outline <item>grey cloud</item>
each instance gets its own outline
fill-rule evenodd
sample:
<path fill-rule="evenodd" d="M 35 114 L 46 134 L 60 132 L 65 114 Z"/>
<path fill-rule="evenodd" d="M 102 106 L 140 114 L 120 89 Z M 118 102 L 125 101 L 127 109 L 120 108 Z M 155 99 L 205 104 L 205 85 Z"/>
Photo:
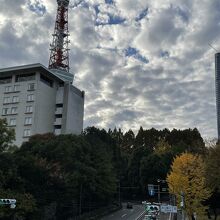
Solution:
<path fill-rule="evenodd" d="M 7 14 L 8 16 L 12 16 L 16 14 L 17 15 L 22 15 L 23 13 L 23 11 L 21 6 L 25 5 L 26 1 L 27 0 L 1 0 L 0 4 L 1 4 L 0 10 L 0 14 Z"/>
<path fill-rule="evenodd" d="M 173 15 L 171 10 L 167 10 L 161 15 L 160 19 L 157 20 L 152 24 L 149 35 L 149 39 L 152 43 L 157 44 L 161 44 L 162 42 L 166 44 L 171 44 L 175 43 L 178 37 L 181 33 L 183 31 L 181 28 L 175 27 L 174 22 L 174 15 Z"/>
<path fill-rule="evenodd" d="M 132 121 L 137 119 L 135 118 L 138 118 L 142 112 L 138 111 L 124 110 L 122 110 L 120 111 L 113 116 L 112 120 L 115 121 L 122 121 L 120 122 L 127 121 Z"/>
<path fill-rule="evenodd" d="M 2 57 L 1 55 L 0 60 L 0 64 L 1 62 L 3 66 L 7 66 L 9 62 L 10 63 L 15 63 L 15 61 L 19 63 L 20 62 L 25 62 L 25 60 L 28 60 L 28 55 L 26 45 L 28 45 L 29 39 L 24 40 L 24 38 L 18 37 L 14 35 L 15 31 L 14 27 L 11 21 L 5 24 L 5 26 L 1 29 L 0 40 L 0 45 Z"/>
<path fill-rule="evenodd" d="M 201 45 L 203 44 L 207 44 L 211 42 L 220 35 L 220 22 L 219 24 L 220 17 L 220 12 L 219 14 L 220 8 L 220 2 L 217 0 L 212 0 L 206 5 L 207 9 L 205 11 L 205 17 L 204 15 L 202 16 L 203 20 L 202 19 L 203 25 L 204 26 L 201 26 L 199 31 L 195 33 L 194 38 L 197 43 Z"/>
<path fill-rule="evenodd" d="M 175 127 L 179 128 L 198 127 L 204 136 L 216 137 L 216 121 L 214 77 L 214 56 L 207 56 L 209 48 L 206 44 L 214 42 L 218 46 L 220 16 L 219 11 L 220 4 L 218 0 L 204 1 L 176 0 L 171 0 L 172 6 L 161 0 L 153 1 L 146 17 L 138 22 L 134 20 L 150 1 L 137 1 L 137 7 L 130 10 L 129 5 L 134 4 L 134 1 L 114 1 L 113 5 L 106 5 L 103 1 L 99 1 L 101 11 L 106 14 L 117 15 L 122 15 L 127 18 L 126 24 L 103 27 L 95 27 L 96 14 L 93 6 L 98 1 L 87 1 L 86 6 L 77 0 L 76 6 L 69 10 L 70 49 L 70 57 L 71 71 L 77 75 L 73 84 L 86 91 L 85 114 L 85 126 L 101 126 L 107 128 L 122 127 L 123 131 L 130 128 L 138 130 L 141 124 L 144 128 L 154 127 L 160 129 L 167 127 L 171 129 Z M 0 61 L 1 67 L 39 62 L 47 66 L 49 57 L 49 43 L 51 42 L 55 19 L 55 11 L 48 10 L 42 17 L 26 9 L 21 9 L 28 1 L 20 0 L 2 0 L 0 12 L 3 19 L 0 23 Z M 150 62 L 146 65 L 130 57 L 125 57 L 123 51 L 129 47 L 137 49 L 144 56 L 149 58 Z M 162 57 L 158 53 L 162 51 L 170 52 L 168 57 Z M 53 0 L 47 0 L 47 6 L 55 4 Z M 202 20 L 198 19 L 201 11 L 205 11 Z M 16 18 L 18 18 L 21 29 L 19 33 Z"/>

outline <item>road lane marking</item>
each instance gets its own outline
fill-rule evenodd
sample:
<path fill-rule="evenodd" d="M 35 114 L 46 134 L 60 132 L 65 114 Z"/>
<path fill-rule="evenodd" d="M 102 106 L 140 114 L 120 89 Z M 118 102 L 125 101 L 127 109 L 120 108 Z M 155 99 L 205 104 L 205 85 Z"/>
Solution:
<path fill-rule="evenodd" d="M 126 216 L 128 214 L 124 214 L 120 217 L 122 218 Z"/>
<path fill-rule="evenodd" d="M 139 220 L 145 213 L 145 211 L 144 211 L 134 220 Z"/>

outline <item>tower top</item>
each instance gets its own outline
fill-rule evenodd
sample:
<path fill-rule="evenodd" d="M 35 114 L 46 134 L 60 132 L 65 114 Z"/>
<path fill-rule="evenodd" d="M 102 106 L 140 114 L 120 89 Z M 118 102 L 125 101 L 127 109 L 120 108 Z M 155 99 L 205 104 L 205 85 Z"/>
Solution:
<path fill-rule="evenodd" d="M 68 12 L 69 0 L 57 0 L 58 5 L 54 31 L 52 43 L 50 45 L 50 50 L 51 50 L 49 62 L 49 69 L 53 69 L 57 72 L 69 73 L 69 50 L 68 46 L 69 42 L 68 38 L 69 34 L 68 27 Z"/>
<path fill-rule="evenodd" d="M 62 6 L 67 7 L 68 7 L 69 3 L 69 0 L 57 0 L 57 2 L 58 6 L 64 5 Z"/>

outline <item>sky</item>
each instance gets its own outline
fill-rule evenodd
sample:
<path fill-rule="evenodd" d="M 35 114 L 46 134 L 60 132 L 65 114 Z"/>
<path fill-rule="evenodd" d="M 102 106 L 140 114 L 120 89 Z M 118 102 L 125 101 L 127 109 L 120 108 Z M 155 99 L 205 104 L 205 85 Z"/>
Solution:
<path fill-rule="evenodd" d="M 85 108 L 84 127 L 91 126 L 107 129 L 121 128 L 124 132 L 130 129 L 136 132 L 141 126 L 145 129 L 155 128 L 160 129 L 167 128 L 171 130 L 176 129 L 198 128 L 204 138 L 217 138 L 215 94 L 215 79 L 214 60 L 215 50 L 210 47 L 211 44 L 216 50 L 220 50 L 220 0 L 214 0 L 70 0 L 69 15 L 70 47 L 70 70 L 75 76 L 73 84 L 80 89 L 85 91 Z M 41 63 L 47 67 L 49 59 L 49 46 L 52 41 L 57 5 L 56 0 L 0 0 L 0 68 L 36 63 Z"/>

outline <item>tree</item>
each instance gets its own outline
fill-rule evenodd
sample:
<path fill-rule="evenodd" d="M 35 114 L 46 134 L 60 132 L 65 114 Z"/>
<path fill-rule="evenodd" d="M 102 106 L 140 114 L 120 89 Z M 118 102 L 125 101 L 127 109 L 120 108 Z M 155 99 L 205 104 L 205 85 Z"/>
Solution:
<path fill-rule="evenodd" d="M 62 135 L 56 136 L 52 134 L 37 135 L 33 136 L 18 149 L 15 153 L 17 168 L 19 175 L 24 181 L 25 188 L 26 192 L 32 194 L 36 201 L 36 219 L 43 219 L 47 216 L 56 216 L 56 219 L 67 219 L 80 213 L 108 204 L 112 202 L 116 193 L 117 187 L 117 181 L 115 173 L 116 164 L 112 162 L 118 157 L 115 142 L 106 131 L 92 127 L 85 130 L 84 134 L 78 135 Z"/>
<path fill-rule="evenodd" d="M 142 127 L 143 126 L 141 126 L 135 138 L 135 145 L 138 147 L 144 146 L 145 142 L 144 131 Z"/>
<path fill-rule="evenodd" d="M 202 203 L 206 200 L 211 196 L 211 189 L 207 187 L 206 183 L 205 174 L 205 164 L 202 158 L 198 155 L 194 155 L 190 153 L 184 153 L 175 158 L 171 167 L 171 172 L 168 174 L 167 179 L 168 184 L 170 193 L 175 194 L 179 205 L 181 198 L 181 194 L 184 193 L 185 197 L 185 209 L 188 216 L 191 217 L 194 212 L 196 212 L 198 217 L 199 218 L 203 216 L 207 207 Z"/>
<path fill-rule="evenodd" d="M 182 130 L 173 129 L 170 134 L 167 138 L 166 140 L 171 146 L 175 146 L 180 145 L 181 142 L 184 143 L 185 147 L 185 151 L 192 153 L 205 154 L 206 152 L 205 144 L 198 130 L 199 129 L 193 128 L 195 129 L 187 129 L 180 131 Z M 181 148 L 183 147 L 182 145 Z"/>
<path fill-rule="evenodd" d="M 5 119 L 0 119 L 0 152 L 7 150 L 15 139 L 15 133 L 14 129 L 8 128 L 7 125 L 8 127 L 7 120 Z"/>
<path fill-rule="evenodd" d="M 151 184 L 156 183 L 157 179 L 164 179 L 168 170 L 168 166 L 167 168 L 166 165 L 163 159 L 164 157 L 160 155 L 154 153 L 142 158 L 140 166 L 140 181 L 142 185 L 142 189 L 145 190 L 147 184 Z"/>
<path fill-rule="evenodd" d="M 123 139 L 121 146 L 121 148 L 124 152 L 131 153 L 132 153 L 134 147 L 135 137 L 135 136 L 132 130 L 130 129 L 129 131 L 124 134 Z"/>
<path fill-rule="evenodd" d="M 209 185 L 213 188 L 215 188 L 219 193 L 220 191 L 220 168 L 219 170 L 220 164 L 220 144 L 218 144 L 214 147 L 209 148 L 209 154 L 206 161 L 207 169 L 207 173 L 206 171 L 207 176 L 207 180 Z"/>
<path fill-rule="evenodd" d="M 219 170 L 220 164 L 220 145 L 218 142 L 218 144 L 213 146 L 208 149 L 209 153 L 206 160 L 206 170 L 207 182 L 210 187 L 214 190 L 213 194 L 209 200 L 207 201 L 214 213 L 215 217 L 216 220 L 217 218 L 217 213 L 219 212 L 216 210 L 220 208 L 220 168 Z"/>

